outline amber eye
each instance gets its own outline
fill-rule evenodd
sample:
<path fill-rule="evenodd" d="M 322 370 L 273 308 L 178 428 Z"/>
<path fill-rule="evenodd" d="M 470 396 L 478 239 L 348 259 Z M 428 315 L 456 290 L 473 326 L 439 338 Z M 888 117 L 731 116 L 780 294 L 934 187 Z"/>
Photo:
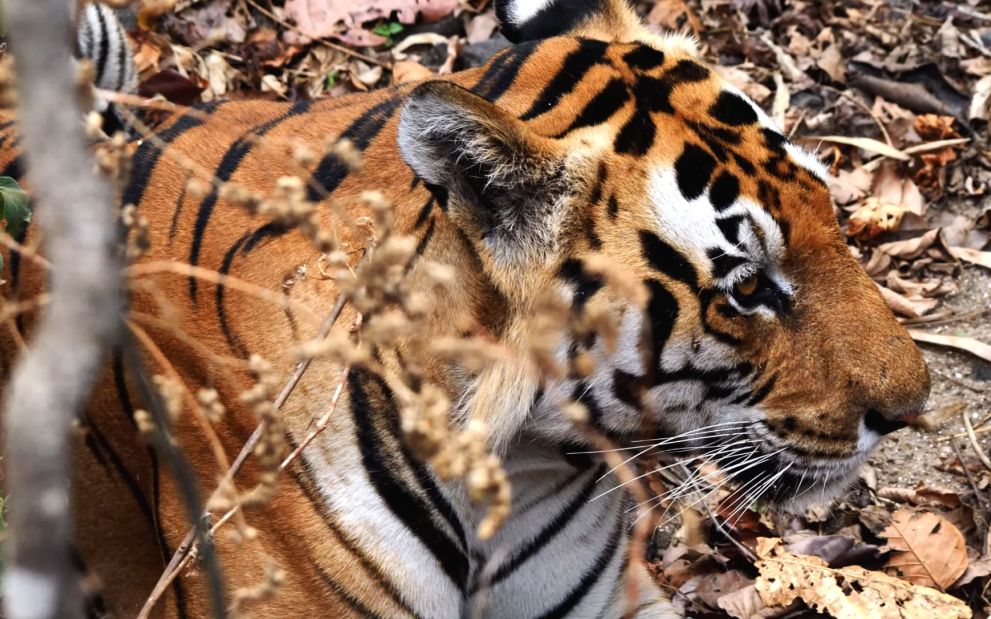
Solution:
<path fill-rule="evenodd" d="M 734 292 L 741 297 L 747 297 L 753 294 L 757 290 L 758 284 L 758 279 L 757 275 L 753 275 L 735 284 L 734 288 Z"/>

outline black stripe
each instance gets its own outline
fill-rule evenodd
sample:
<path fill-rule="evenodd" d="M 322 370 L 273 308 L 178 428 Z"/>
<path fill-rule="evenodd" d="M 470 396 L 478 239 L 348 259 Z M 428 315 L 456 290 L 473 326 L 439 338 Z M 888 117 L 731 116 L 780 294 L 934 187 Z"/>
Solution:
<path fill-rule="evenodd" d="M 414 223 L 414 228 L 418 229 L 425 223 L 432 210 L 433 206 L 435 202 L 435 198 L 431 195 L 421 209 Z"/>
<path fill-rule="evenodd" d="M 157 454 L 150 446 L 146 450 L 151 471 L 153 527 L 155 531 L 161 556 L 164 564 L 170 560 L 172 553 L 161 526 L 160 505 L 160 468 Z M 136 431 L 137 425 L 134 416 L 135 409 L 131 401 L 125 378 L 122 350 L 115 348 L 112 352 L 112 368 L 113 378 L 118 397 L 118 402 L 125 417 Z M 177 609 L 180 617 L 186 617 L 186 606 L 184 590 L 181 579 L 174 579 L 173 584 Z"/>
<path fill-rule="evenodd" d="M 295 460 L 297 466 L 291 470 L 291 474 L 313 508 L 320 516 L 327 528 L 341 546 L 352 555 L 365 572 L 369 573 L 375 582 L 390 599 L 405 612 L 416 618 L 420 617 L 406 602 L 393 583 L 387 579 L 378 566 L 365 553 L 358 542 L 353 539 L 346 531 L 342 530 L 334 520 L 335 516 L 328 510 L 328 504 L 315 493 L 314 474 L 306 457 Z M 298 445 L 289 433 L 285 433 L 290 450 L 295 449 Z"/>
<path fill-rule="evenodd" d="M 248 358 L 248 352 L 246 347 L 237 335 L 233 333 L 228 322 L 225 305 L 226 286 L 222 283 L 218 283 L 215 290 L 215 305 L 217 317 L 221 330 L 228 345 L 234 355 L 243 358 Z M 218 272 L 222 275 L 228 275 L 234 259 L 238 251 L 255 233 L 249 232 L 241 236 L 226 252 L 221 266 Z"/>
<path fill-rule="evenodd" d="M 316 570 L 326 588 L 333 592 L 337 597 L 344 601 L 351 610 L 360 617 L 374 619 L 384 617 L 366 606 L 356 597 L 352 594 L 340 583 L 334 579 L 318 564 L 315 564 Z"/>
<path fill-rule="evenodd" d="M 596 583 L 605 571 L 613 558 L 623 536 L 623 526 L 624 516 L 623 511 L 619 510 L 614 528 L 607 543 L 593 565 L 582 579 L 563 600 L 540 616 L 541 619 L 554 619 L 566 616 L 584 597 Z"/>
<path fill-rule="evenodd" d="M 397 96 L 392 96 L 366 111 L 341 133 L 340 138 L 351 140 L 357 150 L 364 153 L 370 143 L 381 131 L 400 105 L 402 99 Z M 313 180 L 322 188 L 322 192 L 312 185 L 308 186 L 307 200 L 316 202 L 331 194 L 347 176 L 349 169 L 345 163 L 332 153 L 323 156 L 313 174 Z"/>
<path fill-rule="evenodd" d="M 614 193 L 613 195 L 610 195 L 608 203 L 607 212 L 610 219 L 615 219 L 618 214 L 619 206 L 618 201 Z"/>
<path fill-rule="evenodd" d="M 693 289 L 698 289 L 697 274 L 690 262 L 670 245 L 651 232 L 642 229 L 639 233 L 644 255 L 651 267 L 670 278 L 684 283 Z"/>
<path fill-rule="evenodd" d="M 109 34 L 104 14 L 101 5 L 91 5 L 91 7 L 96 14 L 99 31 L 99 49 L 98 56 L 96 60 L 96 70 L 95 83 L 98 85 L 102 84 L 102 80 L 109 56 Z"/>
<path fill-rule="evenodd" d="M 383 451 L 382 442 L 373 425 L 372 418 L 384 413 L 392 417 L 397 414 L 396 410 L 376 411 L 364 386 L 379 383 L 370 373 L 352 370 L 348 380 L 352 415 L 364 467 L 372 485 L 393 514 L 424 544 L 459 591 L 465 590 L 469 566 L 467 557 L 457 546 L 455 542 L 437 527 L 430 516 L 431 508 L 393 475 L 388 456 Z M 382 403 L 394 410 L 390 394 L 384 384 L 380 384 L 381 397 L 391 400 Z"/>
<path fill-rule="evenodd" d="M 590 69 L 595 65 L 606 64 L 605 53 L 609 45 L 602 41 L 581 39 L 577 49 L 569 54 L 564 60 L 561 68 L 545 87 L 527 112 L 520 117 L 524 121 L 532 119 L 548 111 L 557 105 L 563 97 L 572 91 Z"/>
<path fill-rule="evenodd" d="M 746 406 L 751 407 L 756 405 L 763 401 L 774 387 L 778 376 L 775 374 L 762 385 L 747 402 Z"/>
<path fill-rule="evenodd" d="M 623 107 L 630 98 L 630 94 L 622 78 L 613 78 L 604 88 L 591 99 L 568 128 L 554 137 L 562 138 L 572 131 L 585 127 L 598 125 L 604 123 Z"/>
<path fill-rule="evenodd" d="M 118 56 L 117 60 L 118 78 L 116 86 L 116 90 L 123 91 L 127 85 L 126 81 L 128 77 L 128 63 L 130 50 L 127 42 L 126 35 L 118 21 L 114 30 L 118 40 Z"/>
<path fill-rule="evenodd" d="M 188 181 L 183 183 L 180 193 L 178 197 L 171 221 L 168 236 L 169 244 L 171 245 L 177 231 L 178 223 L 180 215 L 183 209 L 189 179 L 186 180 Z"/>
<path fill-rule="evenodd" d="M 661 355 L 664 351 L 678 318 L 678 301 L 664 285 L 655 279 L 648 279 L 645 283 L 650 293 L 650 299 L 647 303 L 647 325 L 650 329 L 650 356 L 647 368 L 647 376 L 653 376 L 661 371 Z"/>
<path fill-rule="evenodd" d="M 720 279 L 726 278 L 735 268 L 747 263 L 747 258 L 728 254 L 723 248 L 711 248 L 706 251 L 708 257 L 712 263 L 712 274 L 713 278 Z"/>
<path fill-rule="evenodd" d="M 144 192 L 162 154 L 159 144 L 169 145 L 183 135 L 187 131 L 203 124 L 201 115 L 213 113 L 223 102 L 212 102 L 207 104 L 195 106 L 196 116 L 189 115 L 183 116 L 177 120 L 169 127 L 156 134 L 156 140 L 145 140 L 140 145 L 132 158 L 132 173 L 129 182 L 122 195 L 121 204 L 126 205 L 130 204 L 140 207 Z"/>
<path fill-rule="evenodd" d="M 735 215 L 716 220 L 716 224 L 726 240 L 733 246 L 739 246 L 740 242 L 739 236 L 740 224 L 744 219 L 744 215 Z"/>
<path fill-rule="evenodd" d="M 422 256 L 425 251 L 435 232 L 436 224 L 436 218 L 431 218 L 427 229 L 422 238 L 418 241 L 414 255 L 416 257 Z M 408 264 L 407 269 L 410 269 L 415 263 L 415 258 Z"/>
<path fill-rule="evenodd" d="M 253 150 L 258 138 L 262 137 L 287 120 L 308 111 L 313 102 L 313 99 L 305 99 L 298 102 L 282 115 L 254 127 L 231 145 L 222 157 L 214 174 L 216 180 L 219 184 L 227 182 L 234 175 L 246 156 Z M 188 260 L 189 265 L 198 265 L 204 235 L 219 197 L 218 187 L 216 185 L 203 200 L 198 208 Z M 188 281 L 190 298 L 195 302 L 197 297 L 197 278 L 190 276 Z"/>
<path fill-rule="evenodd" d="M 550 542 L 553 538 L 564 530 L 578 513 L 584 508 L 599 482 L 599 479 L 605 471 L 605 466 L 601 465 L 590 471 L 591 475 L 581 489 L 540 531 L 526 546 L 516 552 L 510 560 L 502 564 L 489 582 L 489 586 L 494 586 L 509 576 Z"/>
<path fill-rule="evenodd" d="M 538 46 L 538 42 L 529 42 L 518 45 L 493 59 L 477 84 L 470 90 L 490 102 L 498 100 L 511 86 L 515 80 L 521 68 L 526 61 L 536 50 Z"/>

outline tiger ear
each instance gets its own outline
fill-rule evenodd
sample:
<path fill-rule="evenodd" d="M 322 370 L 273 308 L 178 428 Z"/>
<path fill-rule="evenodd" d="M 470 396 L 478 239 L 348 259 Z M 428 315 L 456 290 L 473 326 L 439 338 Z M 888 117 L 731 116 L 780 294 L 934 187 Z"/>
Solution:
<path fill-rule="evenodd" d="M 553 243 L 553 219 L 564 192 L 564 155 L 551 140 L 533 133 L 525 124 L 482 98 L 454 84 L 437 81 L 421 85 L 410 94 L 401 112 L 398 133 L 398 144 L 404 160 L 435 194 L 451 220 L 472 239 L 487 246 L 494 257 L 524 256 L 549 249 Z"/>
<path fill-rule="evenodd" d="M 611 42 L 630 42 L 647 37 L 647 32 L 641 20 L 624 0 L 496 0 L 496 12 L 500 20 L 503 35 L 512 42 L 517 43 L 564 35 L 577 36 Z"/>

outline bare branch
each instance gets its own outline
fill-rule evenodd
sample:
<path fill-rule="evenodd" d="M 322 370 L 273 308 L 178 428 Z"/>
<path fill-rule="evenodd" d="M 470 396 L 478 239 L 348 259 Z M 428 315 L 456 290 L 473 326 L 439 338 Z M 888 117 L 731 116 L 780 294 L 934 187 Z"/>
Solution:
<path fill-rule="evenodd" d="M 45 254 L 51 263 L 51 303 L 29 347 L 14 372 L 5 402 L 10 506 L 10 567 L 4 579 L 4 611 L 12 619 L 80 616 L 77 577 L 70 562 L 72 526 L 68 491 L 71 425 L 90 390 L 107 347 L 116 339 L 120 324 L 120 264 L 115 248 L 114 197 L 107 181 L 93 174 L 94 164 L 85 146 L 70 58 L 70 18 L 66 0 L 31 0 L 5 3 L 20 95 L 19 116 L 31 183 L 38 208 L 37 222 L 45 241 Z"/>

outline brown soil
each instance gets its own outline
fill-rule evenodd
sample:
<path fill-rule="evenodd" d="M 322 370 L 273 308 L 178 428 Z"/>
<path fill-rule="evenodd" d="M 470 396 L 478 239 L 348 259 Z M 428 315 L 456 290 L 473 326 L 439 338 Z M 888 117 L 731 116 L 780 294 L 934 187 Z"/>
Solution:
<path fill-rule="evenodd" d="M 922 344 L 923 352 L 931 371 L 932 389 L 926 416 L 936 425 L 932 430 L 910 429 L 897 432 L 883 441 L 871 459 L 877 475 L 879 487 L 890 486 L 911 487 L 918 482 L 960 490 L 967 482 L 967 478 L 938 470 L 939 465 L 955 457 L 950 442 L 942 439 L 965 432 L 960 414 L 967 414 L 975 426 L 991 414 L 991 365 L 972 355 L 945 348 Z M 932 327 L 919 326 L 913 327 L 935 333 L 969 336 L 991 344 L 991 273 L 978 267 L 968 268 L 959 280 L 961 292 L 945 300 L 944 306 L 971 317 L 959 321 Z M 991 443 L 991 432 L 977 434 L 981 447 L 987 454 Z M 962 455 L 973 455 L 966 437 L 955 439 Z"/>

